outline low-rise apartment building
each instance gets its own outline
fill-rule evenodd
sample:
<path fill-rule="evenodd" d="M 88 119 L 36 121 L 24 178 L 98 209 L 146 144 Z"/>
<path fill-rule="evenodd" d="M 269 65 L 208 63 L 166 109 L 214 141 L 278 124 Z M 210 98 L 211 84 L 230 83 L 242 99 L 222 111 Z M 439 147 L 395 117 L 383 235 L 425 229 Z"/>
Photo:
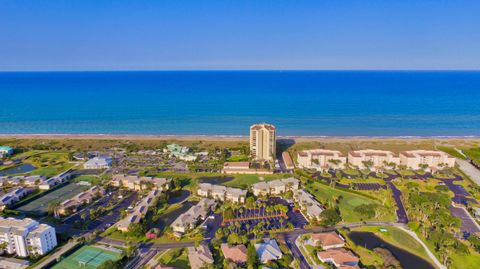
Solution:
<path fill-rule="evenodd" d="M 127 232 L 130 226 L 130 224 L 135 223 L 139 223 L 144 217 L 147 213 L 149 208 L 154 202 L 156 197 L 160 194 L 160 190 L 153 190 L 148 193 L 148 195 L 141 200 L 126 217 L 116 223 L 115 225 L 117 229 L 123 232 Z"/>
<path fill-rule="evenodd" d="M 214 200 L 207 198 L 202 198 L 197 205 L 193 206 L 186 212 L 179 216 L 171 225 L 172 229 L 177 235 L 181 235 L 189 230 L 194 229 L 197 224 L 200 220 L 204 220 L 212 209 L 216 206 L 216 202 Z"/>
<path fill-rule="evenodd" d="M 405 166 L 409 169 L 416 169 L 414 170 L 423 169 L 432 172 L 445 167 L 455 167 L 455 158 L 446 153 L 441 151 L 425 150 L 412 150 L 410 151 L 405 151 L 400 153 L 400 163 Z"/>
<path fill-rule="evenodd" d="M 292 177 L 284 179 L 280 179 L 266 182 L 260 182 L 252 185 L 252 191 L 255 196 L 266 195 L 278 195 L 286 192 L 291 190 L 293 191 L 298 190 L 299 180 Z"/>
<path fill-rule="evenodd" d="M 99 197 L 105 194 L 105 190 L 101 187 L 97 186 L 94 186 L 89 189 L 85 191 L 80 193 L 73 197 L 62 202 L 56 210 L 55 212 L 55 216 L 68 215 L 77 211 L 77 209 L 83 205 L 88 204 L 92 202 Z"/>
<path fill-rule="evenodd" d="M 11 186 L 15 186 L 22 185 L 31 187 L 32 186 L 36 186 L 42 183 L 48 179 L 44 176 L 1 176 L 0 179 L 0 186 L 11 185 Z"/>
<path fill-rule="evenodd" d="M 170 188 L 171 179 L 164 178 L 144 177 L 133 175 L 116 174 L 112 176 L 111 185 L 119 187 L 125 187 L 132 190 L 137 190 L 141 191 L 150 187 L 154 189 L 161 190 L 166 190 Z"/>
<path fill-rule="evenodd" d="M 47 253 L 57 246 L 57 241 L 54 227 L 45 224 L 41 224 L 34 220 L 27 218 L 23 219 L 7 218 L 0 217 L 0 244 L 6 244 L 5 251 L 10 254 L 15 254 L 21 257 L 26 257 L 30 255 L 43 255 Z"/>
<path fill-rule="evenodd" d="M 248 162 L 225 162 L 223 168 L 221 172 L 225 174 L 273 174 L 273 171 L 272 171 L 268 169 L 258 168 L 259 169 L 254 168 L 250 168 L 250 163 Z"/>
<path fill-rule="evenodd" d="M 204 197 L 212 197 L 217 200 L 224 201 L 228 201 L 236 203 L 244 203 L 246 195 L 247 195 L 247 191 L 241 189 L 228 187 L 206 183 L 200 183 L 197 192 L 198 195 Z"/>
<path fill-rule="evenodd" d="M 320 219 L 320 215 L 323 211 L 324 209 L 322 205 L 309 193 L 307 191 L 301 190 L 296 190 L 294 193 L 294 199 L 299 205 L 302 210 L 306 214 L 308 218 L 315 220 L 316 220 Z"/>
<path fill-rule="evenodd" d="M 344 154 L 339 151 L 334 150 L 318 149 L 311 150 L 306 150 L 298 152 L 297 158 L 298 166 L 302 168 L 315 169 L 321 171 L 326 171 L 331 168 L 336 169 L 344 169 L 347 163 L 347 158 Z"/>
<path fill-rule="evenodd" d="M 348 157 L 348 163 L 352 166 L 356 167 L 360 169 L 369 169 L 372 171 L 378 171 L 382 170 L 387 167 L 393 168 L 394 166 L 398 166 L 400 163 L 400 157 L 396 154 L 390 151 L 366 149 L 367 150 L 361 150 L 353 151 L 349 152 Z"/>
<path fill-rule="evenodd" d="M 0 197 L 0 211 L 3 211 L 5 208 L 9 207 L 15 203 L 18 202 L 28 194 L 27 188 L 19 187 L 18 188 L 12 189 L 10 190 L 6 193 L 1 196 Z"/>
<path fill-rule="evenodd" d="M 285 167 L 287 170 L 291 170 L 295 169 L 295 165 L 294 162 L 291 157 L 290 153 L 286 151 L 282 152 L 282 157 Z"/>

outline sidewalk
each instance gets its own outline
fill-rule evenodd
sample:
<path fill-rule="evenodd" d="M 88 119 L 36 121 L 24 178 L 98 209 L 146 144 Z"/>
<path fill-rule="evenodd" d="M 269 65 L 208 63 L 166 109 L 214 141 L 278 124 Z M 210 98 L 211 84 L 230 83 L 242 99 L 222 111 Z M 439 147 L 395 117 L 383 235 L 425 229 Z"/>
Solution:
<path fill-rule="evenodd" d="M 426 252 L 429 257 L 439 269 L 447 269 L 447 267 L 440 263 L 436 257 L 425 244 L 417 235 L 416 233 L 412 231 L 401 226 L 395 226 L 397 227 L 405 232 L 411 236 L 422 245 Z"/>

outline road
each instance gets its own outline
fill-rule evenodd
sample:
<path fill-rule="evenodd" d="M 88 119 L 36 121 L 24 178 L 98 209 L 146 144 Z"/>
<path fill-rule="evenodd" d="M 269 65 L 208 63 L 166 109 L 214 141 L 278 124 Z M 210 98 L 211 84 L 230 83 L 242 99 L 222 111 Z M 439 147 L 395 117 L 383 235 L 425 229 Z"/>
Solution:
<path fill-rule="evenodd" d="M 386 180 L 386 182 L 390 187 L 397 205 L 397 209 L 396 211 L 398 222 L 407 224 L 409 222 L 406 211 L 401 198 L 402 194 L 400 190 L 390 181 L 392 180 Z"/>
<path fill-rule="evenodd" d="M 479 170 L 469 162 L 468 161 L 457 158 L 456 161 L 460 169 L 461 170 L 468 176 L 478 185 L 480 186 L 480 170 Z"/>
<path fill-rule="evenodd" d="M 303 255 L 298 247 L 295 243 L 298 237 L 298 235 L 292 234 L 286 234 L 285 237 L 285 243 L 292 253 L 292 254 L 300 263 L 300 269 L 307 269 L 311 268 L 311 267 Z"/>

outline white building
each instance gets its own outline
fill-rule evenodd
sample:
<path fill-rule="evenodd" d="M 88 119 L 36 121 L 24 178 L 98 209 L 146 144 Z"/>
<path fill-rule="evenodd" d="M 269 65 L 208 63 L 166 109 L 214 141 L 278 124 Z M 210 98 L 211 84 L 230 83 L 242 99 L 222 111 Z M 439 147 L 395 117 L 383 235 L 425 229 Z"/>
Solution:
<path fill-rule="evenodd" d="M 84 167 L 86 169 L 107 169 L 111 167 L 112 165 L 112 158 L 110 157 L 95 157 L 85 162 Z"/>
<path fill-rule="evenodd" d="M 46 180 L 46 176 L 33 175 L 35 176 L 1 176 L 0 179 L 0 186 L 4 185 L 9 184 L 13 186 L 21 185 L 30 186 L 35 186 L 40 184 Z"/>
<path fill-rule="evenodd" d="M 44 255 L 57 246 L 57 241 L 54 227 L 45 224 L 41 224 L 34 220 L 28 218 L 22 219 L 6 218 L 0 217 L 0 244 L 6 243 L 6 252 L 10 254 L 15 254 L 21 257 L 26 257 L 30 255 Z"/>
<path fill-rule="evenodd" d="M 297 158 L 298 166 L 302 168 L 315 169 L 321 171 L 325 171 L 331 168 L 336 169 L 344 169 L 347 162 L 347 157 L 339 151 L 334 150 L 318 149 L 312 150 L 306 150 L 299 152 Z"/>
<path fill-rule="evenodd" d="M 12 155 L 13 153 L 14 152 L 12 147 L 6 146 L 0 146 L 0 157 L 4 157 Z"/>
<path fill-rule="evenodd" d="M 455 158 L 442 151 L 422 150 L 413 150 L 411 151 L 405 151 L 400 153 L 400 163 L 405 166 L 409 169 L 413 169 L 417 170 L 425 166 L 426 170 L 431 172 L 446 167 L 455 167 Z"/>
<path fill-rule="evenodd" d="M 272 194 L 270 195 L 278 195 L 286 192 L 291 190 L 293 191 L 297 190 L 299 185 L 299 181 L 292 177 L 290 178 L 275 180 L 267 182 L 260 182 L 252 185 L 252 189 L 253 193 L 255 196 Z"/>
<path fill-rule="evenodd" d="M 400 163 L 400 157 L 392 152 L 390 151 L 366 149 L 368 150 L 361 150 L 353 151 L 349 152 L 348 159 L 349 164 L 360 169 L 369 169 L 372 171 L 379 171 L 389 166 L 393 169 L 393 165 L 398 166 Z"/>
<path fill-rule="evenodd" d="M 18 202 L 28 194 L 27 190 L 23 187 L 19 187 L 19 188 L 9 190 L 8 192 L 0 197 L 0 210 L 2 210 L 8 207 L 17 202 Z"/>

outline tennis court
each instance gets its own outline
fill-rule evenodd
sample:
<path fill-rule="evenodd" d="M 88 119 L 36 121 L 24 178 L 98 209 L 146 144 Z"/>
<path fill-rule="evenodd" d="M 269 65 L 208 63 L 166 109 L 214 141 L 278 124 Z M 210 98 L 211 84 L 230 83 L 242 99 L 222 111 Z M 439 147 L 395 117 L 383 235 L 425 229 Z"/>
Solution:
<path fill-rule="evenodd" d="M 53 202 L 62 202 L 89 188 L 89 186 L 79 184 L 75 183 L 72 183 L 55 190 L 37 199 L 33 200 L 29 203 L 18 208 L 17 210 L 30 215 L 35 215 L 40 216 L 46 214 L 48 209 L 48 205 Z"/>
<path fill-rule="evenodd" d="M 84 246 L 63 260 L 51 269 L 95 269 L 101 265 L 104 261 L 111 260 L 117 260 L 121 258 L 122 254 L 120 250 L 98 246 Z"/>

